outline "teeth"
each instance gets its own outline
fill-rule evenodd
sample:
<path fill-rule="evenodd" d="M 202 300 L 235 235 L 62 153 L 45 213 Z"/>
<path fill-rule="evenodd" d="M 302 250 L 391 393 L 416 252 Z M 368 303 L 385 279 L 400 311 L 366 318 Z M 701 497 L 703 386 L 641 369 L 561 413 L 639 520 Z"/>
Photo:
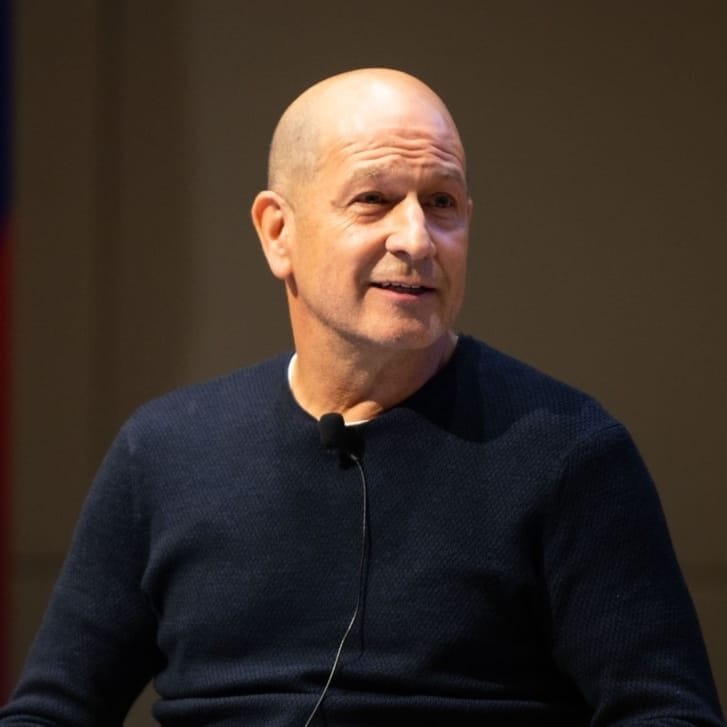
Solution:
<path fill-rule="evenodd" d="M 383 282 L 378 285 L 383 288 L 392 288 L 392 287 L 405 289 L 418 290 L 423 286 L 417 285 L 411 285 L 400 283 Z"/>

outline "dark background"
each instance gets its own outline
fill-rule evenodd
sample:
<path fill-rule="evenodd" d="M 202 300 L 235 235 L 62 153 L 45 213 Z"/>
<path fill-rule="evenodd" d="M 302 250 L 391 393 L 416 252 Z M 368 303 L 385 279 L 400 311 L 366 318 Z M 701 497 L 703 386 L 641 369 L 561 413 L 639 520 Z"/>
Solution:
<path fill-rule="evenodd" d="M 326 1 L 257 3 L 240 0 L 33 1 L 15 3 L 16 199 L 14 444 L 14 609 L 12 671 L 17 673 L 44 607 L 89 481 L 118 426 L 139 403 L 172 387 L 235 368 L 291 346 L 282 291 L 268 272 L 249 221 L 249 202 L 264 184 L 266 148 L 276 119 L 293 96 L 318 79 L 346 69 L 370 65 L 398 67 L 418 75 L 442 95 L 456 118 L 468 150 L 475 210 L 466 308 L 459 327 L 593 394 L 629 426 L 657 482 L 682 566 L 698 608 L 723 701 L 727 701 L 727 541 L 724 522 L 727 380 L 724 277 L 727 222 L 727 43 L 727 3 L 707 0 L 431 2 L 350 3 Z M 147 725 L 146 698 L 127 724 Z"/>

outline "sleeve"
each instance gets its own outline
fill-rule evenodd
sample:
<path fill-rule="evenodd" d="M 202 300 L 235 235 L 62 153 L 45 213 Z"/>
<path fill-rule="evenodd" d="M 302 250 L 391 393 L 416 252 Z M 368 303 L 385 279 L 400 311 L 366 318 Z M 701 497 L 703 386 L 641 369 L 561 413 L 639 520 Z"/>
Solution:
<path fill-rule="evenodd" d="M 160 665 L 160 656 L 155 644 L 155 618 L 142 593 L 140 585 L 145 562 L 134 498 L 140 479 L 130 454 L 126 433 L 123 429 L 109 451 L 95 479 L 81 513 L 68 554 L 16 689 L 9 703 L 0 713 L 0 725 L 70 725 L 80 727 L 121 725 L 130 705 Z"/>
<path fill-rule="evenodd" d="M 590 436 L 570 453 L 561 474 L 544 545 L 544 568 L 553 654 L 561 669 L 571 677 L 593 710 L 592 725 L 724 725 L 697 617 L 675 555 L 656 490 L 630 436 L 622 426 L 614 423 Z"/>

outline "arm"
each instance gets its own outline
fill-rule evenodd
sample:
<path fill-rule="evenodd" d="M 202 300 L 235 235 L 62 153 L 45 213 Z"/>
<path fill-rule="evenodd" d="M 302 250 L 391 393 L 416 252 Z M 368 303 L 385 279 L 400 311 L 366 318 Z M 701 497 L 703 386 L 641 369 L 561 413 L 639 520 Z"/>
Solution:
<path fill-rule="evenodd" d="M 551 511 L 549 531 L 544 546 L 544 570 L 546 577 L 553 652 L 560 667 L 572 677 L 593 709 L 593 725 L 637 724 L 684 725 L 724 725 L 694 608 L 675 557 L 658 497 L 645 467 L 626 430 L 617 424 L 595 433 L 571 452 L 563 469 L 558 492 Z"/>
<path fill-rule="evenodd" d="M 159 666 L 160 657 L 155 647 L 155 618 L 139 589 L 145 558 L 134 494 L 140 478 L 135 470 L 123 430 L 109 451 L 95 480 L 81 514 L 69 553 L 56 585 L 39 632 L 31 649 L 20 681 L 10 702 L 0 713 L 0 724 L 72 725 L 76 727 L 121 725 L 130 705 Z"/>

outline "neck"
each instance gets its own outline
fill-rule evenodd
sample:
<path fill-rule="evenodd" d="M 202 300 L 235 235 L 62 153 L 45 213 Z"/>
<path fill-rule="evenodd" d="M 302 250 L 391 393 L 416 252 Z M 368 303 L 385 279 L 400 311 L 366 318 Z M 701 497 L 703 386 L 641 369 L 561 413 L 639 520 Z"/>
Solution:
<path fill-rule="evenodd" d="M 428 348 L 409 350 L 383 350 L 379 347 L 339 346 L 334 350 L 323 350 L 296 345 L 296 359 L 291 372 L 290 383 L 293 394 L 299 405 L 315 418 L 332 411 L 340 412 L 348 422 L 370 419 L 405 399 L 416 391 L 445 365 L 453 353 L 458 337 L 449 331 Z"/>

